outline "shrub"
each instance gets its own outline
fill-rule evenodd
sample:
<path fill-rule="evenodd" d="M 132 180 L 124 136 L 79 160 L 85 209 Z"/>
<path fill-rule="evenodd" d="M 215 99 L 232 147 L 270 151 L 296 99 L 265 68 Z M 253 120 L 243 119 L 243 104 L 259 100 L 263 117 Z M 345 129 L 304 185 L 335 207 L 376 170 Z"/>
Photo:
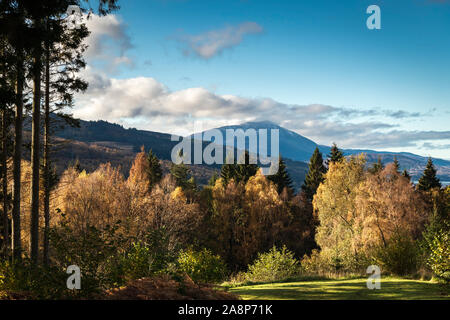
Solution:
<path fill-rule="evenodd" d="M 255 282 L 272 282 L 285 280 L 291 278 L 299 273 L 299 263 L 295 258 L 293 253 L 284 246 L 279 250 L 274 246 L 271 250 L 265 253 L 259 254 L 257 258 L 252 265 L 249 265 L 247 275 L 247 280 Z"/>
<path fill-rule="evenodd" d="M 374 256 L 376 263 L 380 266 L 383 271 L 398 275 L 406 275 L 414 273 L 417 270 L 419 262 L 419 249 L 416 242 L 411 239 L 408 236 L 396 235 L 389 240 L 385 246 L 378 246 L 375 250 L 375 256 Z"/>
<path fill-rule="evenodd" d="M 24 259 L 22 262 L 13 264 L 7 261 L 0 261 L 0 293 L 13 294 L 19 295 L 23 299 L 67 299 L 79 295 L 79 292 L 73 291 L 67 289 L 66 282 L 68 275 L 62 270 L 54 267 L 50 267 L 35 265 L 28 259 Z"/>
<path fill-rule="evenodd" d="M 101 289 L 117 284 L 117 280 L 111 273 L 112 267 L 115 263 L 115 259 L 118 250 L 126 240 L 116 234 L 120 221 L 112 227 L 108 225 L 102 229 L 88 225 L 84 232 L 77 232 L 72 228 L 63 220 L 60 224 L 50 230 L 50 239 L 53 251 L 53 262 L 59 269 L 64 270 L 71 265 L 76 265 L 81 269 L 82 285 L 81 291 L 86 295 L 93 293 L 98 293 Z"/>
<path fill-rule="evenodd" d="M 442 279 L 447 282 L 450 282 L 450 235 L 446 232 L 442 231 L 436 234 L 433 239 L 429 244 L 430 250 L 431 250 L 429 256 L 427 263 L 433 272 L 438 278 Z"/>
<path fill-rule="evenodd" d="M 178 259 L 180 270 L 188 274 L 194 282 L 199 283 L 201 282 L 206 283 L 215 283 L 223 280 L 226 273 L 226 267 L 220 256 L 212 254 L 209 250 L 205 249 L 198 251 L 192 249 L 188 249 L 180 252 Z"/>
<path fill-rule="evenodd" d="M 118 278 L 123 278 L 126 282 L 144 277 L 151 276 L 158 274 L 165 273 L 171 274 L 176 273 L 177 254 L 179 252 L 169 244 L 169 240 L 164 229 L 157 229 L 149 232 L 145 238 L 145 241 L 139 241 L 131 244 L 131 246 L 120 260 L 116 273 Z"/>

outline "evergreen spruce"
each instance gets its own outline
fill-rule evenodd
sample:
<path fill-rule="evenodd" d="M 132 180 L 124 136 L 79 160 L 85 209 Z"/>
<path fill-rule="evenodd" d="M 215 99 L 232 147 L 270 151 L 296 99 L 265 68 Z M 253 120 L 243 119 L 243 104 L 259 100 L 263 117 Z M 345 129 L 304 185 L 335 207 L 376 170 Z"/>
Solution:
<path fill-rule="evenodd" d="M 341 150 L 337 147 L 336 143 L 333 143 L 327 162 L 326 163 L 328 167 L 330 163 L 333 163 L 341 161 L 343 158 L 344 160 L 344 156 Z"/>
<path fill-rule="evenodd" d="M 235 178 L 236 174 L 236 166 L 235 164 L 231 164 L 225 163 L 227 164 L 223 164 L 221 170 L 220 175 L 223 180 L 225 184 L 229 184 L 228 183 L 231 179 Z"/>
<path fill-rule="evenodd" d="M 322 155 L 317 147 L 311 157 L 308 167 L 309 167 L 308 172 L 303 185 L 302 186 L 302 190 L 310 201 L 312 201 L 313 197 L 316 192 L 318 187 L 319 187 L 320 183 L 324 181 L 324 174 L 326 173 L 326 169 L 323 163 Z"/>
<path fill-rule="evenodd" d="M 180 187 L 184 190 L 189 189 L 190 187 L 190 171 L 188 167 L 184 164 L 182 163 L 180 164 L 173 164 L 170 170 L 170 171 L 176 182 L 176 185 Z"/>
<path fill-rule="evenodd" d="M 150 189 L 152 189 L 154 185 L 160 182 L 162 178 L 162 171 L 161 167 L 160 162 L 156 155 L 150 150 L 147 156 L 148 166 L 148 173 L 147 171 L 149 181 Z"/>
<path fill-rule="evenodd" d="M 282 158 L 280 156 L 279 161 L 279 165 L 277 173 L 274 175 L 269 176 L 268 179 L 273 182 L 277 186 L 277 190 L 280 195 L 286 187 L 289 193 L 293 193 L 292 182 L 292 181 L 286 169 L 286 166 Z"/>
<path fill-rule="evenodd" d="M 384 169 L 384 166 L 381 159 L 381 156 L 378 156 L 378 158 L 377 162 L 373 163 L 371 167 L 368 170 L 370 173 L 375 174 L 379 172 Z"/>
<path fill-rule="evenodd" d="M 393 162 L 395 170 L 399 173 L 400 171 L 400 165 L 396 156 L 394 156 L 394 160 Z"/>
<path fill-rule="evenodd" d="M 248 152 L 246 151 L 244 155 L 245 159 L 243 164 L 229 164 L 227 163 L 222 166 L 221 171 L 221 177 L 227 185 L 232 178 L 236 183 L 242 182 L 246 183 L 250 177 L 255 175 L 258 170 L 258 166 L 255 164 L 250 164 L 250 157 Z"/>
<path fill-rule="evenodd" d="M 404 169 L 402 173 L 402 176 L 408 179 L 409 180 L 411 180 L 411 177 L 406 169 Z"/>
<path fill-rule="evenodd" d="M 429 157 L 428 160 L 427 164 L 422 176 L 419 180 L 418 185 L 418 189 L 424 191 L 428 191 L 434 188 L 441 188 L 441 184 L 439 180 L 436 176 L 436 170 L 432 161 L 431 157 Z"/>

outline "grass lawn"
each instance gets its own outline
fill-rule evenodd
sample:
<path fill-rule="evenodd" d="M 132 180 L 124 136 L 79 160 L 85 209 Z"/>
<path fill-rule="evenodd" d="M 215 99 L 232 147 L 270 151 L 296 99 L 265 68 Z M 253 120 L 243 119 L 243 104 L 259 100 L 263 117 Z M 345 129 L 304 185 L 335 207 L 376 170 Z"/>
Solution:
<path fill-rule="evenodd" d="M 393 278 L 390 277 L 381 279 L 381 290 L 368 290 L 366 284 L 367 279 L 352 279 L 322 280 L 291 282 L 252 285 L 230 288 L 229 291 L 241 296 L 245 300 L 256 300 L 260 299 L 277 300 L 318 300 L 322 299 L 335 300 L 343 300 L 350 299 L 357 300 L 386 299 L 403 300 L 443 299 L 450 300 L 450 293 L 449 289 L 441 284 L 429 281 L 412 280 L 399 278 Z"/>

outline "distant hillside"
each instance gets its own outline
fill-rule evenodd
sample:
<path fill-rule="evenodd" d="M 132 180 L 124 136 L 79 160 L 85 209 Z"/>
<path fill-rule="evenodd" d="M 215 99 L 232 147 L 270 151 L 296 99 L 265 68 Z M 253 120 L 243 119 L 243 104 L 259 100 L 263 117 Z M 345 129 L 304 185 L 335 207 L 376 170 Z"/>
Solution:
<path fill-rule="evenodd" d="M 146 151 L 152 149 L 160 159 L 165 160 L 164 165 L 166 172 L 170 166 L 171 150 L 178 142 L 171 141 L 171 135 L 163 133 L 133 129 L 126 129 L 119 125 L 103 121 L 86 121 L 80 120 L 80 128 L 65 128 L 55 133 L 61 145 L 56 152 L 55 159 L 58 166 L 61 170 L 78 159 L 85 168 L 90 171 L 95 169 L 101 163 L 110 162 L 116 166 L 120 166 L 126 175 L 136 154 L 143 145 Z M 320 145 L 294 132 L 281 127 L 271 122 L 265 121 L 263 122 L 250 122 L 237 126 L 222 127 L 218 129 L 224 133 L 226 129 L 241 129 L 245 130 L 249 128 L 262 129 L 279 129 L 280 143 L 280 153 L 286 160 L 288 171 L 294 182 L 296 189 L 301 188 L 307 169 L 307 162 L 315 148 L 319 147 L 325 158 L 331 147 Z M 392 162 L 395 155 L 398 159 L 402 168 L 408 169 L 415 180 L 421 175 L 427 159 L 423 157 L 409 153 L 378 152 L 371 150 L 355 150 L 349 149 L 343 151 L 347 155 L 356 154 L 364 152 L 367 156 L 369 163 L 377 161 L 379 155 L 384 163 Z M 206 184 L 209 178 L 215 172 L 219 172 L 221 165 L 196 165 L 191 167 L 199 184 Z M 441 180 L 450 182 L 450 161 L 439 159 L 434 159 Z M 203 142 L 205 146 L 210 142 Z"/>
<path fill-rule="evenodd" d="M 121 166 L 123 173 L 128 174 L 129 169 L 136 153 L 140 151 L 142 145 L 146 151 L 152 149 L 159 158 L 163 160 L 164 165 L 166 172 L 170 168 L 171 150 L 178 142 L 169 140 L 172 135 L 156 132 L 133 129 L 126 129 L 119 125 L 103 121 L 86 121 L 80 120 L 80 128 L 75 128 L 67 127 L 55 133 L 62 145 L 55 154 L 55 159 L 58 166 L 61 170 L 78 159 L 84 168 L 90 171 L 94 170 L 101 163 L 109 162 L 115 166 Z M 304 180 L 308 166 L 302 162 L 287 159 L 286 162 L 288 170 L 294 182 L 294 186 L 299 189 Z M 215 172 L 220 172 L 220 165 L 192 165 L 190 167 L 199 185 L 204 185 Z M 204 145 L 209 144 L 205 142 Z"/>
<path fill-rule="evenodd" d="M 280 143 L 279 150 L 281 155 L 285 158 L 289 158 L 295 161 L 308 162 L 315 148 L 318 147 L 325 159 L 330 152 L 331 147 L 317 144 L 315 142 L 269 121 L 263 121 L 259 122 L 247 122 L 239 125 L 227 126 L 216 128 L 221 131 L 224 137 L 227 129 L 240 129 L 245 130 L 252 128 L 256 130 L 263 129 L 279 129 L 279 139 Z M 428 159 L 424 157 L 410 153 L 403 152 L 399 153 L 358 149 L 344 149 L 343 151 L 346 156 L 364 153 L 366 154 L 368 164 L 376 162 L 379 156 L 384 164 L 392 162 L 396 156 L 402 169 L 407 169 L 410 173 L 413 179 L 418 179 L 422 173 Z M 450 181 L 450 161 L 434 158 L 432 159 L 437 168 L 440 179 L 444 181 Z M 270 143 L 268 148 L 270 151 Z"/>

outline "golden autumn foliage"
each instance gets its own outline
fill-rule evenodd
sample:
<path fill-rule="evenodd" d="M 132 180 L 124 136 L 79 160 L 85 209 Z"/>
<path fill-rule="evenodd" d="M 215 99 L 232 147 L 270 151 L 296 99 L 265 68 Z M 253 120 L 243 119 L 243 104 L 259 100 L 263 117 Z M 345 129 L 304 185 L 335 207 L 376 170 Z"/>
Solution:
<path fill-rule="evenodd" d="M 141 160 L 142 158 L 139 153 L 130 172 L 130 176 L 126 181 L 118 168 L 114 168 L 109 164 L 101 165 L 96 171 L 89 173 L 83 172 L 79 173 L 71 167 L 65 171 L 61 178 L 56 191 L 57 196 L 52 203 L 52 208 L 64 215 L 67 222 L 78 232 L 85 232 L 88 226 L 93 226 L 100 229 L 113 225 L 120 221 L 119 231 L 131 238 L 141 239 L 151 230 L 164 228 L 172 241 L 189 241 L 195 233 L 194 231 L 201 218 L 201 214 L 197 204 L 189 204 L 182 200 L 182 195 L 172 197 L 176 190 L 175 180 L 169 174 L 150 191 L 146 187 L 145 177 L 142 173 Z M 53 221 L 57 223 L 58 218 Z"/>
<path fill-rule="evenodd" d="M 356 238 L 354 242 L 358 242 L 360 247 L 369 248 L 379 244 L 386 246 L 391 238 L 407 235 L 413 239 L 417 239 L 420 235 L 423 229 L 424 222 L 426 221 L 428 212 L 424 202 L 409 180 L 398 173 L 392 164 L 389 164 L 381 171 L 373 175 L 368 175 L 365 181 L 356 188 L 356 209 L 358 216 L 357 223 L 361 229 L 360 238 Z"/>
<path fill-rule="evenodd" d="M 363 182 L 365 178 L 365 170 L 364 172 L 365 161 L 363 157 L 352 157 L 350 159 L 330 164 L 325 180 L 319 187 L 313 201 L 314 210 L 317 215 L 319 222 L 316 235 L 317 244 L 321 247 L 323 253 L 328 256 L 337 255 L 342 259 L 346 259 L 351 255 L 358 252 L 358 248 L 352 241 L 360 231 L 357 222 L 357 213 L 355 207 L 356 190 L 357 186 Z"/>
<path fill-rule="evenodd" d="M 256 175 L 249 178 L 247 184 L 237 183 L 232 180 L 226 184 L 219 178 L 212 189 L 212 204 L 213 214 L 212 223 L 216 240 L 216 250 L 226 260 L 230 267 L 238 268 L 249 264 L 255 257 L 258 252 L 266 251 L 274 245 L 281 245 L 285 234 L 292 228 L 292 215 L 290 209 L 286 203 L 282 201 L 274 184 L 259 171 Z M 298 234 L 298 241 L 302 242 L 302 234 Z"/>
<path fill-rule="evenodd" d="M 374 173 L 365 171 L 365 162 L 363 156 L 331 164 L 324 183 L 320 185 L 314 198 L 313 203 L 319 222 L 316 240 L 321 249 L 321 256 L 331 264 L 333 259 L 346 267 L 358 260 L 374 256 L 376 248 L 387 247 L 390 239 L 398 239 L 407 236 L 411 241 L 417 239 L 420 235 L 427 217 L 428 211 L 420 196 L 408 179 L 400 175 L 392 164 L 387 165 L 384 169 Z"/>

